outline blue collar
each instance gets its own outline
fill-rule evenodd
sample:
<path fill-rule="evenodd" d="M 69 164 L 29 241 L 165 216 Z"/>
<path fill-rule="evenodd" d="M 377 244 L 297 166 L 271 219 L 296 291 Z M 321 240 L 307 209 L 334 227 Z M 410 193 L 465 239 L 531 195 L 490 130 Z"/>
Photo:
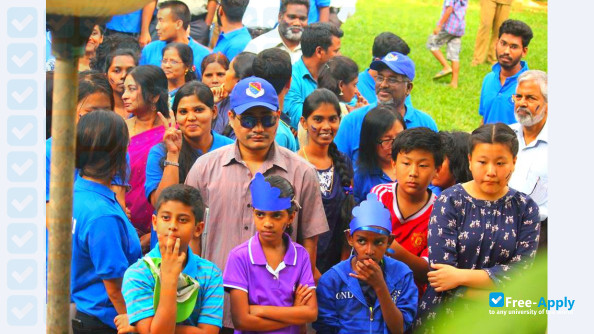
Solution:
<path fill-rule="evenodd" d="M 74 186 L 74 191 L 81 190 L 93 192 L 105 197 L 115 203 L 117 202 L 115 194 L 111 189 L 103 185 L 93 181 L 87 180 L 82 177 L 78 177 L 75 181 Z"/>
<path fill-rule="evenodd" d="M 247 31 L 247 28 L 244 26 L 242 27 L 226 33 L 222 32 L 221 31 L 221 36 L 225 37 L 223 38 L 226 39 L 230 39 L 238 35 L 243 33 L 244 30 Z"/>
<path fill-rule="evenodd" d="M 514 75 L 510 77 L 506 78 L 506 80 L 516 78 L 522 73 L 528 69 L 527 63 L 524 61 L 520 61 L 521 67 L 520 71 Z M 501 71 L 501 66 L 497 61 L 492 67 L 492 72 L 494 72 L 498 77 Z"/>
<path fill-rule="evenodd" d="M 186 274 L 191 277 L 194 278 L 198 277 L 199 272 L 198 271 L 198 261 L 199 257 L 193 253 L 190 247 L 188 245 L 187 258 L 187 263 L 185 267 L 182 272 L 182 273 Z M 149 257 L 158 258 L 162 258 L 160 251 L 158 241 L 153 248 L 148 254 Z"/>
<path fill-rule="evenodd" d="M 248 248 L 250 260 L 251 263 L 257 265 L 266 265 L 267 263 L 266 258 L 263 251 L 262 246 L 259 240 L 259 234 L 257 231 L 254 236 L 249 239 L 248 244 Z M 290 265 L 295 266 L 297 262 L 297 253 L 296 248 L 288 234 L 284 233 L 283 236 L 283 240 L 287 245 L 287 249 L 283 260 L 286 265 Z"/>
<path fill-rule="evenodd" d="M 292 66 L 294 66 L 294 70 L 297 75 L 297 77 L 301 78 L 308 77 L 313 81 L 316 82 L 316 81 L 311 74 L 305 65 L 303 61 L 303 57 L 302 57 Z"/>

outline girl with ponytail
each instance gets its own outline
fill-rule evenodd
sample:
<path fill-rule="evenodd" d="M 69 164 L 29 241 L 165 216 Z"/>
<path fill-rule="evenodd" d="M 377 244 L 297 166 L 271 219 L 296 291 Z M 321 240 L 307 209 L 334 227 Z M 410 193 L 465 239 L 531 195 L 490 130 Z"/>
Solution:
<path fill-rule="evenodd" d="M 302 112 L 301 124 L 307 133 L 308 139 L 307 145 L 301 148 L 297 153 L 315 167 L 317 171 L 323 203 L 329 226 L 329 231 L 319 236 L 316 266 L 321 273 L 323 273 L 349 255 L 343 233 L 351 219 L 351 213 L 354 203 L 352 186 L 353 170 L 350 159 L 338 151 L 337 147 L 333 140 L 338 130 L 341 117 L 341 111 L 338 99 L 334 93 L 327 89 L 321 88 L 314 91 L 305 99 Z"/>

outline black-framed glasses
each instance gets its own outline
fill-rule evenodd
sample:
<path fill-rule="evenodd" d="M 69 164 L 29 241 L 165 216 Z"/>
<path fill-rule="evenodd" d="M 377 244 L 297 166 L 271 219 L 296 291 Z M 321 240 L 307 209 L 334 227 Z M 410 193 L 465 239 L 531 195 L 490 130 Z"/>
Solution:
<path fill-rule="evenodd" d="M 269 115 L 261 117 L 249 116 L 238 116 L 241 126 L 245 128 L 250 129 L 254 128 L 259 122 L 263 127 L 268 128 L 273 127 L 277 121 L 277 117 L 273 115 Z"/>
<path fill-rule="evenodd" d="M 407 83 L 411 81 L 409 80 L 405 80 L 399 79 L 396 77 L 385 77 L 381 75 L 378 74 L 375 79 L 375 81 L 377 84 L 381 84 L 386 80 L 389 85 L 395 85 L 399 83 Z"/>
<path fill-rule="evenodd" d="M 391 139 L 386 139 L 378 141 L 377 144 L 381 145 L 382 148 L 386 150 L 391 149 L 392 149 L 393 142 L 395 141 L 395 138 L 389 138 Z"/>

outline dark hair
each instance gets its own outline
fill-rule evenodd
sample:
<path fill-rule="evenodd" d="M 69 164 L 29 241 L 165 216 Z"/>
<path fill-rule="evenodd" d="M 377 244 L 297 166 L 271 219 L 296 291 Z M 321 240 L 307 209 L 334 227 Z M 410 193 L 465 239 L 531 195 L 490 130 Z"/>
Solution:
<path fill-rule="evenodd" d="M 364 118 L 361 129 L 360 138 L 358 161 L 357 160 L 358 169 L 364 172 L 368 172 L 379 167 L 376 147 L 380 139 L 384 133 L 391 129 L 395 122 L 400 122 L 405 130 L 407 128 L 403 118 L 393 105 L 385 105 L 381 104 L 370 110 Z"/>
<path fill-rule="evenodd" d="M 347 85 L 358 77 L 358 65 L 351 59 L 344 56 L 336 56 L 331 59 L 324 65 L 323 65 L 318 78 L 318 88 L 325 88 L 331 91 L 338 96 L 341 94 L 341 90 L 339 86 L 340 81 Z"/>
<path fill-rule="evenodd" d="M 208 65 L 212 63 L 217 63 L 221 65 L 225 70 L 229 70 L 229 63 L 230 63 L 226 56 L 220 52 L 216 52 L 218 53 L 214 53 L 207 55 L 209 56 L 204 57 L 201 63 L 201 73 L 204 73 L 205 70 Z"/>
<path fill-rule="evenodd" d="M 109 180 L 117 174 L 123 179 L 127 179 L 127 167 L 126 154 L 129 141 L 129 136 L 128 129 L 125 122 L 122 117 L 112 111 L 106 110 L 97 110 L 80 118 L 77 126 L 76 143 L 76 160 L 75 165 L 80 171 L 80 176 L 87 176 L 103 180 Z"/>
<path fill-rule="evenodd" d="M 522 47 L 528 47 L 530 42 L 533 37 L 533 33 L 531 29 L 527 24 L 523 22 L 518 20 L 509 19 L 504 21 L 500 27 L 499 32 L 499 38 L 504 34 L 512 34 L 510 35 L 521 37 L 522 41 Z"/>
<path fill-rule="evenodd" d="M 170 50 L 168 49 L 173 49 L 177 50 L 178 54 L 184 65 L 188 67 L 188 69 L 184 77 L 185 83 L 189 82 L 193 80 L 197 80 L 196 72 L 194 66 L 193 52 L 191 48 L 187 45 L 182 43 L 178 43 L 174 42 L 175 43 L 169 43 L 164 47 L 162 52 L 162 56 L 164 56 L 165 51 Z"/>
<path fill-rule="evenodd" d="M 457 131 L 452 132 L 440 131 L 439 133 L 442 143 L 444 154 L 444 158 L 447 157 L 449 161 L 449 171 L 454 178 L 456 183 L 463 183 L 472 180 L 472 175 L 469 169 L 468 152 L 468 144 L 470 137 L 469 133 Z"/>
<path fill-rule="evenodd" d="M 110 101 L 110 108 L 113 109 L 114 107 L 114 101 L 113 92 L 108 80 L 105 75 L 105 74 L 92 70 L 80 72 L 79 74 L 78 87 L 78 102 L 90 95 L 94 93 L 100 92 L 105 94 L 109 97 Z"/>
<path fill-rule="evenodd" d="M 410 54 L 410 49 L 407 43 L 400 37 L 391 32 L 383 32 L 375 37 L 372 49 L 372 54 L 374 58 L 380 59 L 384 57 L 389 53 L 394 51 L 406 55 Z"/>
<path fill-rule="evenodd" d="M 47 71 L 46 74 L 46 139 L 51 137 L 52 118 L 53 102 L 53 97 L 54 75 L 54 71 Z"/>
<path fill-rule="evenodd" d="M 291 58 L 287 52 L 278 48 L 270 48 L 259 53 L 253 62 L 253 72 L 255 76 L 266 80 L 273 86 L 277 94 L 279 94 L 291 79 L 292 73 L 292 69 Z"/>
<path fill-rule="evenodd" d="M 214 107 L 214 98 L 212 92 L 204 83 L 197 81 L 192 81 L 181 86 L 175 95 L 172 105 L 172 110 L 177 117 L 177 110 L 181 99 L 188 96 L 195 96 L 203 103 L 211 109 Z M 198 151 L 192 148 L 182 135 L 182 143 L 179 155 L 179 164 L 178 173 L 180 182 L 183 182 L 194 163 L 201 155 Z M 163 163 L 167 156 L 163 156 L 159 161 L 159 165 L 162 170 L 164 169 Z M 162 150 L 166 152 L 165 144 L 161 142 Z"/>
<path fill-rule="evenodd" d="M 513 157 L 516 157 L 519 149 L 519 144 L 516 133 L 507 125 L 499 122 L 499 123 L 484 124 L 472 132 L 469 141 L 468 151 L 471 156 L 476 145 L 481 143 L 490 144 L 498 143 L 507 146 L 510 150 Z"/>
<path fill-rule="evenodd" d="M 288 5 L 302 5 L 306 7 L 309 14 L 310 6 L 310 1 L 308 0 L 281 0 L 281 2 L 279 10 L 279 15 L 283 15 L 286 12 Z"/>
<path fill-rule="evenodd" d="M 187 5 L 183 1 L 169 0 L 171 1 L 166 1 L 159 4 L 158 8 L 159 10 L 169 8 L 175 20 L 182 20 L 184 29 L 187 29 L 190 23 L 191 17 L 190 11 Z"/>
<path fill-rule="evenodd" d="M 98 47 L 95 54 L 95 57 L 91 59 L 90 66 L 91 69 L 96 70 L 106 74 L 115 56 L 128 55 L 132 57 L 136 65 L 138 65 L 139 57 L 141 50 L 140 46 L 136 38 L 132 37 L 132 36 L 120 33 L 115 33 L 104 37 L 103 42 Z"/>
<path fill-rule="evenodd" d="M 191 208 L 195 218 L 195 222 L 198 223 L 204 221 L 205 205 L 198 189 L 184 184 L 175 184 L 165 188 L 160 194 L 155 204 L 155 211 L 158 212 L 161 206 L 166 202 L 172 201 L 179 202 Z"/>
<path fill-rule="evenodd" d="M 254 75 L 253 68 L 253 63 L 257 56 L 256 54 L 249 52 L 244 51 L 235 56 L 232 63 L 234 72 L 236 77 L 240 80 Z"/>
<path fill-rule="evenodd" d="M 309 25 L 304 28 L 301 39 L 301 43 L 302 53 L 304 57 L 311 57 L 315 52 L 317 47 L 321 47 L 323 50 L 327 50 L 332 44 L 332 37 L 342 38 L 344 32 L 339 28 L 329 23 L 323 22 L 318 22 Z"/>
<path fill-rule="evenodd" d="M 159 98 L 155 106 L 157 111 L 162 113 L 167 118 L 169 117 L 168 96 L 168 81 L 163 71 L 160 67 L 153 65 L 142 65 L 136 67 L 128 73 L 141 88 L 142 96 L 145 103 L 150 104 L 153 97 L 158 96 Z"/>
<path fill-rule="evenodd" d="M 249 2 L 249 0 L 221 0 L 220 3 L 223 10 L 229 21 L 234 23 L 241 22 Z"/>
<path fill-rule="evenodd" d="M 269 183 L 272 187 L 279 188 L 280 192 L 279 198 L 292 198 L 291 207 L 287 211 L 289 215 L 293 213 L 298 210 L 297 203 L 295 197 L 295 190 L 292 184 L 288 180 L 283 177 L 279 175 L 270 175 L 265 177 L 265 181 Z M 287 233 L 292 235 L 293 228 L 291 223 L 287 228 Z"/>
<path fill-rule="evenodd" d="M 323 88 L 318 88 L 311 93 L 305 100 L 303 105 L 302 116 L 306 119 L 324 103 L 332 105 L 334 108 L 338 117 L 341 118 L 341 112 L 337 96 L 330 90 Z M 345 156 L 339 152 L 336 143 L 330 142 L 328 153 L 340 177 L 341 185 L 345 190 L 350 189 L 353 179 L 353 171 L 350 167 Z M 351 212 L 356 203 L 351 191 L 345 191 L 346 195 L 340 206 L 340 216 L 341 222 L 340 226 L 344 227 L 348 225 L 351 219 Z"/>
<path fill-rule="evenodd" d="M 443 161 L 444 154 L 441 140 L 439 134 L 426 127 L 416 127 L 414 128 L 406 129 L 397 136 L 392 147 L 392 158 L 395 162 L 400 152 L 408 153 L 414 150 L 423 150 L 432 154 L 435 168 L 439 168 Z"/>

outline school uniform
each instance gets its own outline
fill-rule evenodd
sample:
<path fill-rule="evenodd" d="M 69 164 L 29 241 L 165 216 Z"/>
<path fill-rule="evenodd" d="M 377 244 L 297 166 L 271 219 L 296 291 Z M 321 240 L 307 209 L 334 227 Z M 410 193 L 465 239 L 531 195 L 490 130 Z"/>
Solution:
<path fill-rule="evenodd" d="M 141 249 L 139 237 L 120 205 L 116 200 L 115 193 L 105 186 L 79 177 L 75 182 L 74 189 L 72 228 L 73 233 L 72 244 L 71 297 L 77 308 L 77 320 L 81 312 L 84 324 L 98 320 L 103 324 L 115 329 L 114 319 L 117 313 L 107 294 L 103 281 L 106 280 L 122 278 L 127 268 L 141 257 Z"/>
<path fill-rule="evenodd" d="M 318 310 L 318 319 L 312 326 L 320 333 L 389 333 L 387 326 L 383 317 L 377 296 L 372 306 L 368 304 L 369 294 L 369 287 L 364 291 L 360 280 L 348 275 L 354 271 L 351 266 L 352 257 L 347 260 L 341 262 L 333 267 L 323 275 L 319 281 L 317 290 Z M 383 256 L 383 272 L 385 281 L 393 301 L 401 312 L 403 316 L 404 330 L 409 329 L 416 314 L 418 298 L 418 292 L 413 280 L 412 272 L 405 263 Z"/>
<path fill-rule="evenodd" d="M 315 283 L 313 278 L 309 256 L 305 248 L 291 240 L 288 234 L 283 234 L 283 240 L 288 246 L 283 260 L 276 269 L 271 268 L 267 262 L 259 238 L 259 233 L 257 233 L 247 241 L 236 247 L 230 252 L 223 276 L 223 283 L 226 291 L 233 289 L 238 289 L 248 293 L 248 304 L 253 305 L 262 305 L 288 307 L 293 306 L 295 288 L 300 284 L 315 288 Z M 277 330 L 258 333 L 299 333 L 299 325 L 294 325 Z M 257 333 L 248 331 L 236 331 L 236 333 Z"/>
<path fill-rule="evenodd" d="M 247 28 L 245 26 L 243 27 L 226 33 L 222 32 L 219 36 L 219 38 L 216 45 L 213 50 L 213 54 L 214 53 L 220 52 L 226 56 L 230 62 L 232 61 L 235 56 L 243 51 L 252 38 Z"/>

